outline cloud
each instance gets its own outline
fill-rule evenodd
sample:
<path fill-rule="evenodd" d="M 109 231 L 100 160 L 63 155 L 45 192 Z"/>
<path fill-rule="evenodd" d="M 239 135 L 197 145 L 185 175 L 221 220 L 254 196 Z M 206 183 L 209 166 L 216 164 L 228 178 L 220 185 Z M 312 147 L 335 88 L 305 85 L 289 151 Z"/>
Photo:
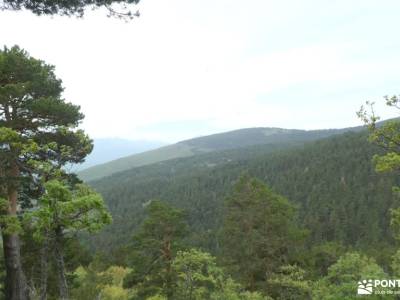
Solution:
<path fill-rule="evenodd" d="M 357 17 L 359 7 L 343 1 L 332 6 L 330 11 L 310 0 L 301 3 L 256 0 L 249 3 L 225 0 L 196 3 L 181 0 L 169 1 L 143 1 L 141 7 L 142 17 L 128 23 L 106 18 L 104 12 L 98 11 L 89 14 L 85 19 L 36 17 L 26 12 L 0 12 L 0 28 L 4 28 L 1 42 L 8 45 L 18 43 L 33 55 L 56 65 L 56 71 L 66 87 L 65 99 L 81 105 L 86 117 L 83 126 L 93 137 L 154 138 L 170 141 L 227 130 L 255 126 L 276 126 L 298 128 L 340 127 L 357 124 L 355 112 L 364 100 L 397 92 L 399 81 L 397 74 L 400 64 L 396 57 L 400 45 L 383 37 L 380 46 L 372 45 L 368 36 L 359 33 L 376 27 L 397 34 L 394 28 L 387 28 L 384 14 L 380 22 L 369 24 L 369 18 Z M 390 46 L 390 56 L 385 50 L 385 46 Z M 344 11 L 339 19 L 336 13 Z M 365 4 L 363 12 L 371 5 Z M 391 116 L 385 109 L 384 116 Z M 332 22 L 340 19 L 340 25 Z"/>

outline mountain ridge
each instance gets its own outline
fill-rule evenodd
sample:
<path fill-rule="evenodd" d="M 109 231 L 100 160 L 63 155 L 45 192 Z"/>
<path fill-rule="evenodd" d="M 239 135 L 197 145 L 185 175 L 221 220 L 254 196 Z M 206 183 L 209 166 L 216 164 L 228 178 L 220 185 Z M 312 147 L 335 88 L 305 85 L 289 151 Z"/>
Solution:
<path fill-rule="evenodd" d="M 312 130 L 290 129 L 271 127 L 264 127 L 246 128 L 225 132 L 189 139 L 148 151 L 127 156 L 88 168 L 78 172 L 78 176 L 85 181 L 90 181 L 100 179 L 122 171 L 137 167 L 174 159 L 212 152 L 246 147 L 248 146 L 268 144 L 275 145 L 302 143 L 315 140 L 350 131 L 360 131 L 363 127 L 359 126 L 339 129 L 328 129 Z"/>

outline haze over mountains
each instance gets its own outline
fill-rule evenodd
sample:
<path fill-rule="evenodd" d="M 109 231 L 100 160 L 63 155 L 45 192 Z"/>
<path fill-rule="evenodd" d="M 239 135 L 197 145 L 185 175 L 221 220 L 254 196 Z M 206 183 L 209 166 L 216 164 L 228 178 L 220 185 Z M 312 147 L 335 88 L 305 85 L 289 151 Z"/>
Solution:
<path fill-rule="evenodd" d="M 123 171 L 136 167 L 147 165 L 172 159 L 180 158 L 217 151 L 241 148 L 256 145 L 269 145 L 272 147 L 277 147 L 287 145 L 296 145 L 342 133 L 348 131 L 359 131 L 362 127 L 352 127 L 354 128 L 314 130 L 304 130 L 273 128 L 250 128 L 231 131 L 182 141 L 172 145 L 165 146 L 152 150 L 140 153 L 130 152 L 131 155 L 87 168 L 78 172 L 79 177 L 86 181 L 90 181 L 102 178 Z M 110 149 L 106 147 L 100 151 L 110 156 Z M 121 157 L 122 152 L 116 153 L 115 157 Z M 125 153 L 129 152 L 124 149 Z"/>

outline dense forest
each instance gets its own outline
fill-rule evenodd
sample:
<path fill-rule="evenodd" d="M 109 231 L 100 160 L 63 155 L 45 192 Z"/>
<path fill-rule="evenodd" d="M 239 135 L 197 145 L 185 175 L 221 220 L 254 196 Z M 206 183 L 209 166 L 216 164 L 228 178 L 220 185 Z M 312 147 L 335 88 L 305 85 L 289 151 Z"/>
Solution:
<path fill-rule="evenodd" d="M 398 207 L 398 198 L 393 195 L 392 187 L 398 185 L 398 177 L 393 174 L 378 174 L 372 161 L 374 155 L 383 154 L 384 150 L 368 141 L 369 133 L 365 130 L 357 133 L 352 132 L 301 145 L 288 145 L 276 148 L 266 145 L 260 145 L 178 159 L 133 169 L 90 183 L 93 187 L 103 195 L 114 218 L 114 223 L 92 239 L 92 245 L 108 264 L 133 268 L 145 258 L 137 255 L 137 247 L 141 247 L 144 227 L 152 218 L 153 205 L 168 205 L 170 210 L 179 210 L 187 225 L 180 225 L 175 229 L 188 228 L 178 234 L 176 249 L 199 249 L 215 257 L 218 265 L 246 290 L 276 299 L 329 299 L 356 298 L 356 285 L 351 283 L 367 276 L 387 276 L 396 272 L 396 259 L 397 245 L 391 222 L 390 210 Z M 139 283 L 129 278 L 140 275 L 135 271 L 126 277 L 125 287 L 142 287 L 143 282 Z M 205 295 L 186 299 L 213 299 L 218 296 Z M 269 235 L 258 231 L 265 226 Z M 274 214 L 263 205 L 272 205 Z M 138 299 L 147 299 L 148 295 L 141 295 Z M 175 295 L 169 299 L 182 299 Z M 247 299 L 243 295 L 236 299 Z M 235 299 L 225 296 L 221 299 Z"/>
<path fill-rule="evenodd" d="M 337 242 L 346 246 L 373 252 L 382 260 L 384 255 L 389 255 L 394 243 L 389 226 L 388 209 L 397 206 L 397 199 L 392 196 L 391 186 L 397 185 L 397 177 L 391 174 L 383 175 L 375 172 L 371 159 L 373 155 L 381 150 L 367 141 L 367 132 L 360 133 L 348 133 L 300 146 L 296 146 L 273 151 L 269 145 L 265 145 L 186 158 L 134 169 L 111 176 L 90 184 L 103 195 L 108 206 L 114 217 L 114 223 L 96 237 L 95 244 L 102 249 L 111 249 L 124 244 L 143 218 L 146 205 L 150 199 L 160 199 L 174 206 L 185 210 L 191 231 L 191 242 L 215 254 L 218 250 L 218 231 L 222 224 L 224 199 L 228 196 L 241 174 L 246 174 L 260 179 L 278 193 L 285 196 L 297 207 L 297 223 L 309 231 L 308 241 L 309 245 L 318 245 L 328 242 Z M 387 254 L 380 248 L 388 250 Z"/>
<path fill-rule="evenodd" d="M 0 221 L 2 253 L 0 257 L 0 300 L 53 300 L 230 300 L 359 299 L 360 295 L 368 295 L 368 299 L 400 299 L 391 287 L 383 281 L 400 277 L 400 185 L 398 173 L 400 169 L 400 121 L 396 119 L 379 122 L 371 102 L 359 110 L 358 116 L 365 126 L 356 128 L 308 131 L 276 128 L 250 128 L 193 139 L 101 165 L 79 175 L 71 172 L 71 165 L 82 164 L 93 149 L 93 141 L 81 127 L 84 115 L 80 107 L 63 99 L 63 83 L 56 75 L 54 66 L 34 57 L 18 46 L 0 49 Z M 0 5 L 3 10 L 28 10 L 38 15 L 54 15 L 83 16 L 86 8 L 105 7 L 111 15 L 126 19 L 138 16 L 131 9 L 139 0 L 97 0 L 51 1 L 5 0 Z M 400 109 L 400 97 L 384 97 L 390 109 Z M 122 5 L 123 11 L 113 10 L 113 3 Z"/>

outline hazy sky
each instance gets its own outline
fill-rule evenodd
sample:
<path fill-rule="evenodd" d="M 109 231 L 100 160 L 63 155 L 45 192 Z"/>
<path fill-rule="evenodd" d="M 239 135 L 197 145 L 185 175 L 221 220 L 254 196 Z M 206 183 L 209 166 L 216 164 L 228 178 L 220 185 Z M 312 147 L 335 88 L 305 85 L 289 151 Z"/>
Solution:
<path fill-rule="evenodd" d="M 133 139 L 152 139 L 171 142 L 191 137 L 246 127 L 277 127 L 310 129 L 343 127 L 361 125 L 355 113 L 366 100 L 381 102 L 382 96 L 400 93 L 400 41 L 398 16 L 400 1 L 336 0 L 272 0 L 205 0 L 199 1 L 177 0 L 143 0 L 139 6 L 141 17 L 129 22 L 108 18 L 104 11 L 89 12 L 84 19 L 61 17 L 38 17 L 26 12 L 0 12 L 0 45 L 20 45 L 32 55 L 56 66 L 56 73 L 64 82 L 66 99 L 81 106 L 86 117 L 83 126 L 92 137 L 117 137 Z M 376 110 L 385 118 L 397 115 L 379 104 Z"/>

